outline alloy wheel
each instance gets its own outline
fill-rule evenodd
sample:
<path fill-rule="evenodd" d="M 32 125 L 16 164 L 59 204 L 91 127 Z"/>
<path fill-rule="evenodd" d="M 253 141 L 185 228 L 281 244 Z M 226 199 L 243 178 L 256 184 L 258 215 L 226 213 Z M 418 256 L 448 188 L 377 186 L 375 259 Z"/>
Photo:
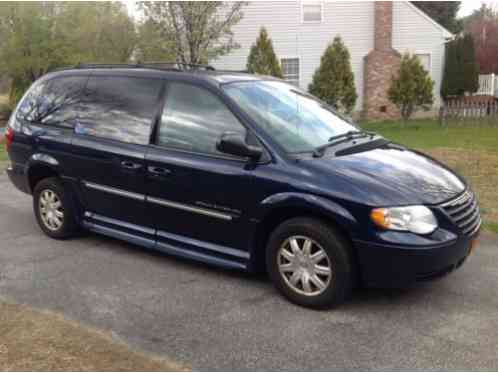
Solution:
<path fill-rule="evenodd" d="M 41 219 L 46 228 L 52 231 L 57 231 L 62 227 L 64 220 L 64 211 L 61 200 L 57 194 L 53 191 L 48 189 L 44 189 L 40 194 L 39 201 L 39 210 Z"/>
<path fill-rule="evenodd" d="M 326 252 L 317 242 L 310 238 L 305 236 L 291 236 L 283 242 L 279 250 L 277 259 L 279 272 L 286 283 L 292 290 L 300 294 L 308 296 L 315 296 L 320 294 L 328 288 L 332 279 L 332 269 L 331 262 Z"/>

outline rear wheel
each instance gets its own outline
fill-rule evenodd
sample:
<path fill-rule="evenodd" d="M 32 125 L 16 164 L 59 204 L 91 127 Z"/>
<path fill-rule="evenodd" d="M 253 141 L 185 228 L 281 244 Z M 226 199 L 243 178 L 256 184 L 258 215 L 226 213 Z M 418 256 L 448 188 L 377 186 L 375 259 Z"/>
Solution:
<path fill-rule="evenodd" d="M 352 286 L 352 271 L 348 243 L 337 231 L 317 219 L 305 218 L 295 218 L 281 224 L 272 234 L 269 240 L 267 250 L 267 268 L 276 287 L 286 298 L 299 305 L 316 308 L 331 307 L 341 303 L 349 296 Z"/>
<path fill-rule="evenodd" d="M 35 186 L 33 196 L 33 207 L 38 224 L 45 234 L 53 238 L 59 239 L 63 239 L 71 237 L 77 232 L 78 228 L 76 217 L 76 211 L 72 200 L 69 193 L 65 190 L 61 182 L 58 178 L 53 177 L 42 180 Z"/>

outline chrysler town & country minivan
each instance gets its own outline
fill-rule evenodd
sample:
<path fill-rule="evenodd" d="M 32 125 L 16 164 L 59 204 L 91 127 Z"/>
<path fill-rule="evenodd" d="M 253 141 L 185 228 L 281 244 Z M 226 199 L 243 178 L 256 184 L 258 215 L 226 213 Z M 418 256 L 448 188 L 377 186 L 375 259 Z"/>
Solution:
<path fill-rule="evenodd" d="M 277 79 L 235 72 L 216 71 L 210 67 L 138 65 L 81 65 L 47 74 L 34 83 L 24 96 L 11 116 L 6 133 L 6 144 L 10 160 L 8 175 L 17 188 L 32 195 L 35 216 L 43 232 L 56 239 L 66 239 L 81 230 L 88 230 L 174 255 L 228 268 L 250 271 L 266 270 L 278 290 L 291 301 L 309 307 L 330 307 L 344 302 L 355 284 L 380 287 L 404 287 L 443 275 L 460 266 L 469 254 L 480 228 L 481 220 L 475 195 L 463 179 L 434 159 L 361 129 L 327 105 L 299 88 Z"/>

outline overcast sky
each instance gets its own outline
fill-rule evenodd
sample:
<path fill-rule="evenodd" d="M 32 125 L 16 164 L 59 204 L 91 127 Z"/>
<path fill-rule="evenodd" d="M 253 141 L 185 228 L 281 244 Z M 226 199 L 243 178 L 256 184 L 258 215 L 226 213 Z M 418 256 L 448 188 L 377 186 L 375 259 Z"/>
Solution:
<path fill-rule="evenodd" d="M 472 13 L 474 9 L 479 9 L 481 5 L 483 2 L 494 7 L 497 7 L 498 3 L 497 1 L 486 1 L 470 0 L 466 0 L 462 2 L 460 7 L 459 16 L 462 16 L 460 17 L 466 16 Z"/>

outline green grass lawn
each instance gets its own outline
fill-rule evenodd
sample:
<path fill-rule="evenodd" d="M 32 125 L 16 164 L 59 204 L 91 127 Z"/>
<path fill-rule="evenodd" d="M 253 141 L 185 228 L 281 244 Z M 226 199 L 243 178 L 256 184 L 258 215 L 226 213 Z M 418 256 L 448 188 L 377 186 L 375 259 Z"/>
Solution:
<path fill-rule="evenodd" d="M 420 149 L 449 148 L 457 148 L 475 150 L 487 151 L 498 154 L 498 125 L 491 126 L 489 125 L 451 125 L 447 127 L 441 127 L 435 120 L 414 120 L 409 122 L 404 126 L 396 122 L 382 122 L 362 124 L 362 127 L 379 133 L 393 141 L 404 144 L 410 147 Z"/>
<path fill-rule="evenodd" d="M 395 122 L 362 123 L 362 127 L 367 130 L 373 131 L 381 134 L 387 138 L 394 141 L 427 153 L 451 167 L 467 179 L 478 196 L 486 228 L 498 233 L 498 125 L 454 124 L 443 128 L 435 120 L 412 120 L 405 125 Z"/>

